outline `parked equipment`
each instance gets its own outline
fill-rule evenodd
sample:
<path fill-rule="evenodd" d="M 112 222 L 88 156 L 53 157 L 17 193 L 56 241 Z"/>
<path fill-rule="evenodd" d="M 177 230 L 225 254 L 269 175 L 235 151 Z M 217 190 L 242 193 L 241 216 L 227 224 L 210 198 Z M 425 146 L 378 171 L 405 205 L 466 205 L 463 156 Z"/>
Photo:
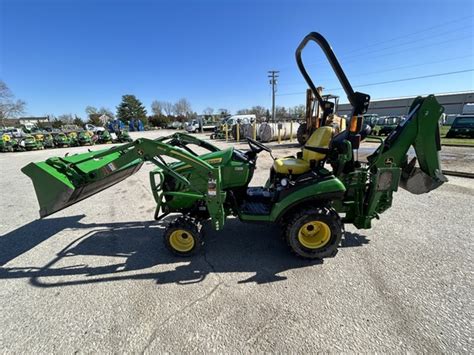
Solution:
<path fill-rule="evenodd" d="M 87 145 L 93 145 L 93 139 L 92 141 L 93 133 L 89 131 L 80 131 L 77 136 L 78 144 L 82 146 Z"/>
<path fill-rule="evenodd" d="M 124 130 L 119 130 L 117 134 L 118 142 L 123 143 L 130 142 L 134 141 L 133 140 L 130 135 L 128 131 L 123 129 Z"/>
<path fill-rule="evenodd" d="M 453 123 L 446 135 L 446 138 L 453 138 L 461 136 L 463 137 L 474 138 L 474 114 L 469 115 L 461 115 L 456 118 Z"/>
<path fill-rule="evenodd" d="M 305 121 L 299 125 L 296 136 L 299 144 L 304 145 L 313 132 L 322 125 L 323 108 L 321 108 L 320 103 L 316 96 L 317 93 L 322 98 L 323 102 L 326 102 L 332 106 L 332 112 L 326 119 L 325 123 L 334 127 L 337 133 L 345 129 L 345 120 L 335 115 L 338 106 L 339 96 L 329 94 L 325 95 L 322 95 L 323 87 L 317 87 L 315 93 L 311 88 L 306 91 L 306 106 Z"/>
<path fill-rule="evenodd" d="M 53 138 L 55 146 L 58 147 L 62 148 L 63 147 L 67 147 L 71 145 L 70 139 L 65 133 L 61 132 L 53 134 Z"/>
<path fill-rule="evenodd" d="M 36 139 L 35 136 L 28 134 L 23 138 L 24 148 L 27 150 L 37 150 L 44 149 L 44 146 L 43 146 L 41 141 Z"/>
<path fill-rule="evenodd" d="M 99 131 L 97 132 L 98 140 L 99 143 L 104 144 L 108 143 L 112 143 L 112 138 L 110 132 L 106 130 L 102 131 Z"/>
<path fill-rule="evenodd" d="M 369 103 L 369 95 L 354 91 L 328 43 L 320 34 L 314 32 L 306 36 L 296 50 L 296 59 L 299 68 L 322 109 L 321 127 L 314 131 L 298 156 L 275 159 L 265 187 L 249 187 L 259 154 L 264 151 L 272 154 L 272 149 L 248 137 L 249 150 L 243 151 L 231 147 L 222 150 L 207 142 L 185 134 L 176 134 L 154 140 L 141 138 L 127 144 L 109 149 L 63 157 L 55 157 L 42 162 L 29 164 L 21 170 L 32 179 L 40 206 L 40 215 L 44 217 L 92 195 L 134 174 L 146 160 L 158 166 L 150 173 L 151 189 L 157 203 L 155 218 L 158 220 L 171 213 L 181 213 L 164 231 L 165 245 L 176 255 L 187 256 L 199 250 L 202 244 L 201 223 L 209 219 L 214 230 L 223 230 L 227 216 L 233 215 L 246 222 L 271 222 L 280 224 L 291 250 L 301 257 L 313 259 L 334 256 L 344 232 L 344 224 L 350 223 L 359 228 L 370 228 L 372 220 L 391 207 L 393 193 L 399 185 L 416 194 L 429 192 L 445 182 L 446 178 L 442 175 L 438 155 L 440 149 L 438 120 L 443 110 L 433 95 L 414 99 L 408 118 L 394 130 L 368 159 L 368 164 L 361 165 L 353 153 L 370 130 L 361 124 Z M 333 103 L 323 100 L 306 71 L 301 58 L 302 51 L 309 41 L 317 43 L 323 50 L 343 87 L 352 106 L 350 127 L 333 137 L 333 129 L 325 125 L 334 108 Z M 419 161 L 419 167 L 415 167 L 415 159 L 407 162 L 407 152 L 412 144 Z M 209 152 L 198 156 L 190 148 L 195 145 L 205 149 Z M 180 161 L 168 163 L 162 157 L 170 157 Z M 325 163 L 331 164 L 331 171 L 325 168 Z"/>
<path fill-rule="evenodd" d="M 49 133 L 44 133 L 43 136 L 43 144 L 44 148 L 53 148 L 55 147 L 54 142 L 53 136 Z"/>
<path fill-rule="evenodd" d="M 0 139 L 0 151 L 3 152 L 13 152 L 14 150 L 13 144 L 12 140 L 13 141 L 12 137 L 8 134 L 6 133 L 2 133 Z"/>

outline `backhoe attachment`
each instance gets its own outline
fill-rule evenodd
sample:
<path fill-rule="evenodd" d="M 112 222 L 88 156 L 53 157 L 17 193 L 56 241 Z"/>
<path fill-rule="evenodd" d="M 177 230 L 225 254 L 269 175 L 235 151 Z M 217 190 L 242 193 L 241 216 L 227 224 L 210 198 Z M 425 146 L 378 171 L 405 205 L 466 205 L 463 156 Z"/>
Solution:
<path fill-rule="evenodd" d="M 433 95 L 423 98 L 417 97 L 412 104 L 407 119 L 403 122 L 393 131 L 379 148 L 368 159 L 372 170 L 389 167 L 398 167 L 402 169 L 399 186 L 414 194 L 422 194 L 434 190 L 448 180 L 442 173 L 439 156 L 439 151 L 441 150 L 439 130 L 439 119 L 444 110 Z M 409 163 L 406 155 L 411 145 L 414 149 L 416 156 Z M 419 167 L 415 166 L 418 159 Z"/>

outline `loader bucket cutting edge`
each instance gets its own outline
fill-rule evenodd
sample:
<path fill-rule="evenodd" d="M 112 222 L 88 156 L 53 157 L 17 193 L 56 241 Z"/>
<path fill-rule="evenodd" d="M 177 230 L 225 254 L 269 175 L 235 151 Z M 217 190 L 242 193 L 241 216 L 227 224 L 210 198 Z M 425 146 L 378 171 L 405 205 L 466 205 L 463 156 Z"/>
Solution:
<path fill-rule="evenodd" d="M 35 163 L 31 163 L 21 169 L 24 174 L 30 177 L 33 183 L 39 204 L 40 208 L 39 214 L 41 218 L 45 217 L 63 209 L 75 203 L 93 195 L 119 182 L 132 175 L 139 170 L 143 162 L 138 160 L 107 176 L 99 180 L 86 183 L 76 187 L 71 180 L 64 174 L 45 162 Z"/>

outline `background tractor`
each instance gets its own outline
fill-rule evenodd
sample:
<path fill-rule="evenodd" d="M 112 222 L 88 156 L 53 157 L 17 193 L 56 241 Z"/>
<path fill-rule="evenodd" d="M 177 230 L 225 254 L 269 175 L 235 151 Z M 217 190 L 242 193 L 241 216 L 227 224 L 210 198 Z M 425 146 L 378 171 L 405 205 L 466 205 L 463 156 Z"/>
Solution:
<path fill-rule="evenodd" d="M 433 95 L 415 99 L 406 120 L 395 129 L 364 162 L 359 161 L 355 152 L 370 132 L 370 127 L 363 124 L 363 116 L 369 105 L 370 95 L 354 91 L 328 43 L 320 34 L 314 32 L 306 36 L 296 50 L 296 62 L 321 109 L 320 125 L 310 136 L 301 151 L 296 156 L 275 158 L 265 187 L 249 187 L 260 153 L 273 153 L 269 147 L 247 137 L 249 149 L 244 151 L 231 147 L 221 150 L 208 142 L 189 135 L 179 133 L 153 140 L 141 138 L 129 143 L 107 149 L 64 157 L 54 157 L 42 162 L 29 164 L 21 170 L 32 179 L 40 206 L 40 215 L 44 217 L 86 198 L 132 175 L 147 161 L 157 166 L 150 173 L 151 190 L 156 202 L 155 220 L 160 220 L 172 213 L 175 217 L 164 232 L 164 243 L 170 251 L 179 256 L 188 256 L 198 251 L 203 243 L 202 224 L 207 221 L 214 230 L 224 230 L 227 217 L 235 216 L 243 222 L 262 223 L 279 223 L 291 250 L 301 257 L 312 259 L 334 256 L 344 233 L 344 224 L 351 224 L 360 229 L 370 229 L 372 220 L 391 207 L 393 194 L 400 186 L 415 194 L 426 193 L 442 185 L 447 179 L 442 175 L 438 154 L 440 149 L 438 120 L 444 110 Z M 352 109 L 349 127 L 337 133 L 327 123 L 333 113 L 335 103 L 321 96 L 306 71 L 301 58 L 302 49 L 311 41 L 319 45 L 328 59 L 344 89 Z M 408 162 L 407 153 L 412 145 L 418 159 L 418 167 L 415 158 Z M 195 153 L 196 147 L 208 151 L 203 154 Z"/>

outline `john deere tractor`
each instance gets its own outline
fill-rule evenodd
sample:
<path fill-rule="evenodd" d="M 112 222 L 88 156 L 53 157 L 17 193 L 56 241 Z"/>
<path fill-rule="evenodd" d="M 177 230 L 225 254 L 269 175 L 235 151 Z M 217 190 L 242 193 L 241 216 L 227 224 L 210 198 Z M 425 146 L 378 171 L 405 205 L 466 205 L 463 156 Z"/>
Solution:
<path fill-rule="evenodd" d="M 77 136 L 77 138 L 79 145 L 83 146 L 86 145 L 93 145 L 94 143 L 92 139 L 93 135 L 93 133 L 89 131 L 80 131 Z"/>
<path fill-rule="evenodd" d="M 221 150 L 208 142 L 189 135 L 179 133 L 153 140 L 141 138 L 129 143 L 108 149 L 63 157 L 54 157 L 42 162 L 29 164 L 21 170 L 32 179 L 40 205 L 40 215 L 44 217 L 86 198 L 132 175 L 147 161 L 157 166 L 150 174 L 151 190 L 156 202 L 155 220 L 160 220 L 171 213 L 174 217 L 164 233 L 164 242 L 171 252 L 180 256 L 188 256 L 199 250 L 203 243 L 201 224 L 207 220 L 215 230 L 224 230 L 227 217 L 234 216 L 245 222 L 280 224 L 290 249 L 299 256 L 311 259 L 334 256 L 344 233 L 344 224 L 351 224 L 360 229 L 370 229 L 372 220 L 391 207 L 393 194 L 400 186 L 415 194 L 425 193 L 437 188 L 447 180 L 441 172 L 438 154 L 440 148 L 438 120 L 443 110 L 434 96 L 416 98 L 411 106 L 408 118 L 391 133 L 368 158 L 367 162 L 359 162 L 355 153 L 371 128 L 363 125 L 363 115 L 369 106 L 369 94 L 354 92 L 335 55 L 323 36 L 314 32 L 306 36 L 296 50 L 297 65 L 323 110 L 322 123 L 311 135 L 302 149 L 296 156 L 275 158 L 266 185 L 261 187 L 249 187 L 260 153 L 273 153 L 270 148 L 248 137 L 249 150 L 240 150 L 231 146 Z M 333 103 L 323 100 L 306 71 L 301 58 L 302 51 L 311 40 L 319 45 L 328 59 L 344 89 L 352 108 L 352 114 L 348 128 L 336 134 L 332 127 L 325 125 L 325 121 L 333 112 Z M 407 153 L 412 145 L 418 159 L 408 161 Z M 205 149 L 208 153 L 198 155 L 194 151 L 196 146 Z M 168 157 L 179 161 L 169 162 Z"/>
<path fill-rule="evenodd" d="M 12 141 L 12 137 L 7 133 L 0 132 L 0 152 L 13 152 L 14 150 L 13 142 Z"/>
<path fill-rule="evenodd" d="M 63 132 L 59 132 L 54 134 L 53 133 L 53 138 L 55 146 L 58 147 L 62 148 L 63 147 L 67 147 L 71 146 L 71 141 L 69 137 L 64 133 Z"/>
<path fill-rule="evenodd" d="M 23 139 L 24 146 L 26 150 L 37 150 L 44 149 L 42 142 L 43 135 L 38 135 L 37 134 L 38 138 L 36 138 L 36 135 L 27 134 Z"/>

